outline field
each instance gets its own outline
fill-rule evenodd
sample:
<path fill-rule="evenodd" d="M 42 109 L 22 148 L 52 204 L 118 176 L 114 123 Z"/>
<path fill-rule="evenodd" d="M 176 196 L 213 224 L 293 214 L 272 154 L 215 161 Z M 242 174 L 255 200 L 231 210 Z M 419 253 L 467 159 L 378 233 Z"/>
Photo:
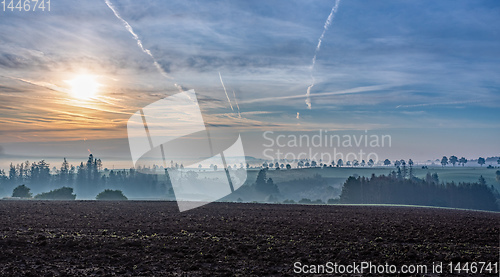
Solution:
<path fill-rule="evenodd" d="M 0 275 L 53 276 L 69 275 L 142 276 L 279 276 L 294 275 L 294 263 L 309 264 L 324 264 L 329 261 L 345 264 L 364 261 L 379 264 L 407 265 L 416 264 L 428 265 L 428 276 L 437 276 L 429 273 L 433 262 L 499 262 L 500 213 L 416 207 L 378 206 L 336 206 L 214 203 L 180 214 L 174 202 L 145 202 L 135 201 L 113 202 L 79 201 L 69 202 L 47 201 L 0 201 Z M 444 270 L 440 276 L 457 276 Z"/>

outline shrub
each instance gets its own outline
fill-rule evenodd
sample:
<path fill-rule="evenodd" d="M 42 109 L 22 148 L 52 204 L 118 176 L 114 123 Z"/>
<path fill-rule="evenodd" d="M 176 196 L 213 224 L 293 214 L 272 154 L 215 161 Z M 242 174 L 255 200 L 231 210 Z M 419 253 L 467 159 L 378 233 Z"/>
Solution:
<path fill-rule="evenodd" d="M 321 199 L 317 199 L 317 200 L 310 202 L 313 204 L 324 204 L 324 203 Z"/>
<path fill-rule="evenodd" d="M 302 204 L 310 204 L 313 202 L 309 199 L 307 198 L 303 198 L 297 203 Z"/>
<path fill-rule="evenodd" d="M 35 199 L 44 200 L 75 200 L 76 196 L 73 192 L 73 188 L 69 187 L 63 187 L 61 188 L 42 193 L 35 196 Z"/>
<path fill-rule="evenodd" d="M 17 186 L 13 191 L 12 197 L 29 198 L 33 197 L 32 196 L 32 193 L 30 192 L 30 188 L 26 187 L 23 183 L 23 185 Z"/>
<path fill-rule="evenodd" d="M 128 200 L 128 199 L 123 193 L 121 190 L 113 190 L 107 189 L 97 195 L 96 198 L 98 200 Z"/>
<path fill-rule="evenodd" d="M 277 203 L 278 201 L 278 200 L 274 195 L 270 195 L 266 197 L 265 202 L 268 203 Z"/>
<path fill-rule="evenodd" d="M 330 198 L 329 200 L 328 198 L 327 204 L 338 204 L 340 203 L 340 199 L 338 198 Z"/>

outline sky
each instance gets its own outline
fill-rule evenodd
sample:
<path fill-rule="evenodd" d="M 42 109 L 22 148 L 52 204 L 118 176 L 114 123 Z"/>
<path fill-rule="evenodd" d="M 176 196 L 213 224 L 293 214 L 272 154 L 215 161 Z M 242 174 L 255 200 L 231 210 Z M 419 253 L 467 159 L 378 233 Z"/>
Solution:
<path fill-rule="evenodd" d="M 263 158 L 264 145 L 263 132 L 271 131 L 277 134 L 313 136 L 321 130 L 351 136 L 368 133 L 392 136 L 393 146 L 376 150 L 381 158 L 425 160 L 454 155 L 473 158 L 499 155 L 500 59 L 500 3 L 496 1 L 370 1 L 342 0 L 325 30 L 325 22 L 335 4 L 335 0 L 293 1 L 53 1 L 50 11 L 0 11 L 0 160 L 17 161 L 68 157 L 82 161 L 91 152 L 105 161 L 122 160 L 124 168 L 130 166 L 131 159 L 127 136 L 127 121 L 139 109 L 180 91 L 195 89 L 206 126 L 241 134 L 247 156 Z M 83 75 L 93 75 L 100 86 L 94 98 L 80 99 L 71 94 L 71 81 Z M 309 95 L 310 107 L 306 104 L 307 88 L 314 82 Z M 327 147 L 318 147 L 319 152 L 332 151 Z M 320 46 L 317 50 L 318 40 L 324 31 Z M 311 61 L 316 54 L 314 68 Z M 347 152 L 353 149 L 336 149 Z"/>

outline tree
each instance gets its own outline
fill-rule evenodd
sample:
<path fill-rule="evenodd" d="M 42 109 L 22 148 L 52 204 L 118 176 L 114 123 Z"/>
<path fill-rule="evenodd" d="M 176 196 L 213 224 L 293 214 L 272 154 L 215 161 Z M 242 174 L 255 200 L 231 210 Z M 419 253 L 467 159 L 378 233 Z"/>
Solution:
<path fill-rule="evenodd" d="M 500 164 L 500 157 L 497 161 L 498 164 Z"/>
<path fill-rule="evenodd" d="M 0 184 L 4 182 L 7 178 L 7 177 L 4 170 L 2 169 L 0 169 Z"/>
<path fill-rule="evenodd" d="M 23 185 L 17 186 L 13 191 L 12 197 L 29 198 L 33 197 L 32 196 L 32 193 L 30 192 L 30 188 L 26 187 L 23 183 Z"/>
<path fill-rule="evenodd" d="M 65 157 L 64 159 L 60 169 L 60 182 L 65 183 L 67 183 L 69 180 L 69 176 L 70 166 Z"/>
<path fill-rule="evenodd" d="M 277 185 L 273 182 L 272 178 L 268 178 L 267 183 L 267 187 L 268 193 L 272 194 L 275 193 L 273 194 L 278 194 L 279 192 Z"/>
<path fill-rule="evenodd" d="M 402 160 L 401 158 L 400 163 L 402 167 L 403 178 L 406 178 L 407 174 L 406 162 L 403 158 Z"/>
<path fill-rule="evenodd" d="M 469 160 L 465 159 L 467 158 L 461 157 L 459 161 L 459 164 L 462 164 L 463 167 L 468 161 Z"/>
<path fill-rule="evenodd" d="M 290 170 L 291 169 L 291 165 L 289 164 L 287 164 L 286 167 L 287 170 Z"/>
<path fill-rule="evenodd" d="M 392 162 L 388 159 L 385 159 L 384 164 L 385 166 L 389 166 L 391 163 Z"/>
<path fill-rule="evenodd" d="M 113 190 L 107 189 L 100 193 L 96 196 L 96 200 L 128 200 L 128 199 L 123 193 L 121 190 Z"/>
<path fill-rule="evenodd" d="M 331 164 L 331 166 L 334 167 L 335 165 L 335 163 L 332 159 Z"/>
<path fill-rule="evenodd" d="M 448 163 L 448 158 L 445 156 L 443 156 L 442 160 L 441 158 L 441 163 L 443 167 L 447 165 Z"/>
<path fill-rule="evenodd" d="M 16 166 L 18 168 L 19 180 L 21 182 L 25 181 L 24 180 L 24 176 L 25 172 L 24 164 L 22 162 L 20 165 Z"/>
<path fill-rule="evenodd" d="M 371 167 L 375 164 L 374 163 L 373 159 L 369 159 L 368 163 L 366 164 Z"/>
<path fill-rule="evenodd" d="M 316 167 L 317 166 L 317 162 L 313 160 L 311 163 L 311 167 Z"/>
<path fill-rule="evenodd" d="M 14 165 L 11 162 L 9 172 L 9 179 L 13 184 L 16 180 L 17 176 L 17 171 Z"/>
<path fill-rule="evenodd" d="M 101 159 L 98 159 L 95 161 L 96 165 L 98 171 L 102 171 L 102 163 Z"/>
<path fill-rule="evenodd" d="M 399 168 L 400 164 L 401 166 L 401 161 L 400 160 L 396 160 L 395 162 L 394 160 L 394 166 L 398 168 Z"/>
<path fill-rule="evenodd" d="M 482 165 L 480 166 L 482 167 L 485 163 L 485 159 L 481 157 L 479 157 L 478 160 L 478 164 Z"/>
<path fill-rule="evenodd" d="M 258 174 L 256 180 L 256 186 L 258 186 L 262 185 L 266 183 L 266 179 L 267 171 L 266 169 L 261 169 Z"/>
<path fill-rule="evenodd" d="M 256 179 L 255 185 L 255 189 L 258 191 L 268 195 L 271 194 L 275 194 L 279 193 L 278 187 L 274 183 L 272 179 L 273 178 L 266 179 L 267 172 L 268 168 L 265 168 L 260 170 Z"/>
<path fill-rule="evenodd" d="M 340 158 L 337 162 L 337 166 L 340 167 L 344 166 L 343 165 L 343 160 L 341 159 Z"/>
<path fill-rule="evenodd" d="M 358 165 L 359 167 L 359 161 L 358 160 L 354 160 L 353 162 L 353 166 L 357 167 Z"/>
<path fill-rule="evenodd" d="M 455 165 L 458 161 L 458 158 L 456 156 L 452 155 L 449 160 L 449 164 L 450 162 L 454 167 Z"/>
<path fill-rule="evenodd" d="M 362 160 L 361 165 L 363 168 L 366 164 L 365 160 Z"/>
<path fill-rule="evenodd" d="M 484 185 L 482 186 L 486 185 L 486 182 L 483 176 L 481 175 L 479 178 L 478 182 L 480 183 L 478 184 Z"/>
<path fill-rule="evenodd" d="M 408 164 L 410 168 L 409 172 L 410 176 L 410 179 L 414 177 L 413 174 L 413 167 L 414 163 L 412 159 L 409 159 Z"/>

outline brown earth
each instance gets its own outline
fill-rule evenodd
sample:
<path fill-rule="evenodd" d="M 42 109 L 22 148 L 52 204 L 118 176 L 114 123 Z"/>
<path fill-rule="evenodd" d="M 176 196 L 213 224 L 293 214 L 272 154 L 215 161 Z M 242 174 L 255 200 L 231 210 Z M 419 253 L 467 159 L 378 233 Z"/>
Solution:
<path fill-rule="evenodd" d="M 69 202 L 47 201 L 0 201 L 0 276 L 68 276 L 83 275 L 116 276 L 271 276 L 294 275 L 294 263 L 309 264 L 324 264 L 330 261 L 345 265 L 363 261 L 379 264 L 425 264 L 431 266 L 433 262 L 499 262 L 500 213 L 414 207 L 376 206 L 339 206 L 214 203 L 180 214 L 174 202 L 138 202 L 132 201 L 114 202 L 78 201 Z M 425 276 L 446 276 L 450 274 L 434 275 L 429 273 Z"/>

